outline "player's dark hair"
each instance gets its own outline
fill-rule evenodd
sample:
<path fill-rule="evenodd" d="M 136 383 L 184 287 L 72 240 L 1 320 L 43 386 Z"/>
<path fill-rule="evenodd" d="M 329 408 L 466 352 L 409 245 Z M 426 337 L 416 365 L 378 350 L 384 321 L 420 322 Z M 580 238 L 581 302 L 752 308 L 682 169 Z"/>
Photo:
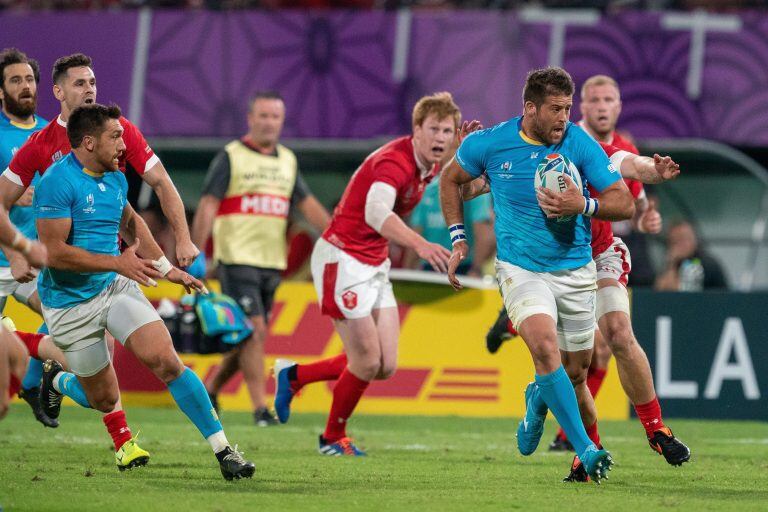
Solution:
<path fill-rule="evenodd" d="M 67 134 L 72 148 L 78 148 L 82 143 L 85 136 L 91 136 L 97 138 L 102 134 L 105 129 L 106 122 L 110 119 L 114 119 L 119 120 L 122 114 L 120 108 L 114 104 L 107 106 L 99 104 L 90 104 L 76 108 L 70 115 L 67 125 Z"/>
<path fill-rule="evenodd" d="M 92 63 L 92 59 L 86 55 L 81 53 L 78 53 L 63 57 L 56 60 L 53 67 L 52 76 L 52 80 L 54 84 L 58 84 L 62 78 L 66 76 L 67 72 L 70 68 L 81 67 L 91 67 Z"/>
<path fill-rule="evenodd" d="M 254 104 L 257 100 L 262 99 L 277 100 L 284 101 L 282 95 L 278 92 L 274 90 L 260 90 L 253 94 L 249 99 L 248 103 L 248 107 L 249 111 L 252 109 Z"/>
<path fill-rule="evenodd" d="M 40 78 L 40 73 L 38 61 L 29 58 L 21 51 L 15 48 L 7 48 L 0 51 L 0 87 L 4 88 L 5 84 L 4 82 L 5 78 L 4 73 L 5 68 L 14 64 L 29 64 L 32 69 L 35 81 L 39 84 Z"/>
<path fill-rule="evenodd" d="M 523 92 L 523 99 L 524 103 L 529 101 L 534 103 L 537 108 L 543 104 L 548 96 L 560 96 L 558 95 L 573 96 L 575 88 L 574 82 L 568 72 L 561 68 L 557 67 L 548 67 L 546 68 L 533 70 L 528 74 Z"/>

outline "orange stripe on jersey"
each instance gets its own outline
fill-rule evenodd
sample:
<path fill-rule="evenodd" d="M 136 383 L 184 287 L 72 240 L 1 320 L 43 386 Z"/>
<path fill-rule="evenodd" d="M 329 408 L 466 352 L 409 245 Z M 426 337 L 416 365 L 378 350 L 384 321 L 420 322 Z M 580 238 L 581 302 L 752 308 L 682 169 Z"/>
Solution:
<path fill-rule="evenodd" d="M 287 218 L 290 210 L 290 201 L 284 197 L 267 194 L 254 193 L 243 195 L 227 197 L 222 200 L 218 209 L 217 216 L 236 214 L 247 214 Z"/>

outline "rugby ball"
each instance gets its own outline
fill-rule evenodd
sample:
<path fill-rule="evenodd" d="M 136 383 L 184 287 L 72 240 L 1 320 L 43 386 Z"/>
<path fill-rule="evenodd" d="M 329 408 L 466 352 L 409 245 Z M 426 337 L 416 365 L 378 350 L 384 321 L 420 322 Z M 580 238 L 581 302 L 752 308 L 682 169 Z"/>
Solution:
<path fill-rule="evenodd" d="M 534 186 L 537 191 L 539 187 L 543 187 L 557 193 L 561 193 L 565 191 L 567 187 L 567 182 L 564 176 L 568 175 L 579 190 L 583 190 L 581 176 L 575 165 L 564 155 L 557 153 L 552 153 L 543 158 L 538 165 L 534 177 Z M 567 221 L 575 217 L 571 215 L 559 217 L 557 221 Z"/>

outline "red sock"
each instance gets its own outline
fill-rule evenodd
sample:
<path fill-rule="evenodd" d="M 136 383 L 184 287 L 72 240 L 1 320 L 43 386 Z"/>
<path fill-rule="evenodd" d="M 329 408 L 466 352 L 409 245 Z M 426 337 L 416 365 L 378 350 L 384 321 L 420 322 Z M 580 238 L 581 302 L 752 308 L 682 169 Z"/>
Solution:
<path fill-rule="evenodd" d="M 346 423 L 369 384 L 369 382 L 360 379 L 350 372 L 348 368 L 343 371 L 334 388 L 332 405 L 325 432 L 323 436 L 326 441 L 333 442 L 338 440 L 346 436 Z"/>
<path fill-rule="evenodd" d="M 607 373 L 607 369 L 590 367 L 588 371 L 587 381 L 586 384 L 592 396 L 595 397 L 599 390 Z M 596 422 L 594 426 L 595 430 L 595 436 L 597 436 L 597 442 L 590 433 L 590 429 L 588 427 L 587 432 L 590 438 L 597 446 L 599 442 L 599 436 L 597 432 Z M 567 440 L 567 436 L 562 428 L 560 428 L 557 433 L 557 437 L 562 440 Z"/>
<path fill-rule="evenodd" d="M 645 404 L 633 406 L 637 415 L 646 431 L 647 436 L 651 437 L 655 431 L 664 427 L 660 405 L 656 396 L 654 399 Z"/>
<path fill-rule="evenodd" d="M 347 355 L 343 353 L 338 356 L 318 361 L 314 363 L 297 365 L 296 370 L 296 379 L 291 382 L 291 389 L 296 392 L 307 384 L 320 381 L 337 380 L 347 366 Z"/>
<path fill-rule="evenodd" d="M 600 437 L 598 431 L 597 421 L 592 425 L 586 428 L 586 432 L 588 436 L 596 446 L 600 447 Z"/>
<path fill-rule="evenodd" d="M 113 441 L 116 451 L 120 449 L 125 443 L 131 439 L 132 435 L 127 423 L 126 417 L 124 411 L 120 410 L 107 414 L 103 416 L 103 421 Z"/>
<path fill-rule="evenodd" d="M 10 374 L 10 382 L 8 390 L 8 396 L 12 398 L 17 394 L 21 387 L 21 382 L 14 374 Z"/>
<path fill-rule="evenodd" d="M 586 384 L 592 396 L 595 397 L 601 387 L 607 373 L 607 368 L 596 368 L 590 367 L 588 371 L 587 379 Z"/>
<path fill-rule="evenodd" d="M 510 319 L 507 322 L 507 328 L 509 332 L 513 337 L 518 335 L 518 333 L 514 327 Z"/>
<path fill-rule="evenodd" d="M 15 331 L 15 333 L 25 345 L 31 357 L 40 360 L 38 352 L 39 344 L 42 339 L 45 335 L 36 333 L 28 333 L 19 331 Z"/>

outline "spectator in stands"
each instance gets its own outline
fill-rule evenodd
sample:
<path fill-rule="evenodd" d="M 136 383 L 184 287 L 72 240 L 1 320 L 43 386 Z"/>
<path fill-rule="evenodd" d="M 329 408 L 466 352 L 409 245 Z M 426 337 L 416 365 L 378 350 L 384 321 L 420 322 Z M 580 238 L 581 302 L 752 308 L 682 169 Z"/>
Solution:
<path fill-rule="evenodd" d="M 672 225 L 668 231 L 667 240 L 666 268 L 656 281 L 655 287 L 659 290 L 672 291 L 698 291 L 710 289 L 723 289 L 727 288 L 726 278 L 719 262 L 700 247 L 695 230 L 689 222 L 681 221 Z"/>
<path fill-rule="evenodd" d="M 494 255 L 496 243 L 492 225 L 492 211 L 490 194 L 485 194 L 465 203 L 465 218 L 466 232 L 470 247 L 470 252 L 468 256 L 459 266 L 457 273 L 481 278 L 483 265 Z M 439 244 L 450 250 L 452 246 L 450 236 L 440 207 L 439 190 L 439 179 L 435 178 L 426 188 L 422 199 L 411 215 L 409 222 L 412 228 L 430 242 Z M 420 261 L 414 251 L 409 250 L 406 257 L 405 266 L 409 268 L 419 268 L 425 270 L 431 270 L 431 266 L 425 261 Z"/>

